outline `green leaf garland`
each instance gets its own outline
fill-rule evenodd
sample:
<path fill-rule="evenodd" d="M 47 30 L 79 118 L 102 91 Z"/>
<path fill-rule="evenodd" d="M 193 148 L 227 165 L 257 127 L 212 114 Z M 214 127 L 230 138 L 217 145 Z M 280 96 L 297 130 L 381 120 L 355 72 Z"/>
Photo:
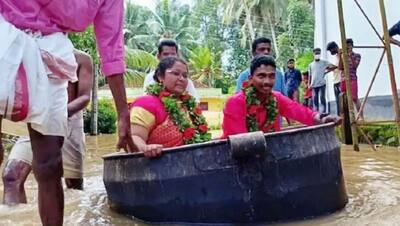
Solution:
<path fill-rule="evenodd" d="M 147 94 L 156 96 L 160 98 L 170 118 L 183 134 L 185 144 L 202 143 L 211 140 L 211 135 L 208 131 L 207 123 L 204 116 L 202 114 L 201 109 L 197 105 L 195 98 L 186 92 L 179 97 L 164 90 L 160 83 L 156 83 L 148 86 L 146 90 Z M 182 111 L 183 107 L 186 111 Z"/>
<path fill-rule="evenodd" d="M 248 132 L 253 132 L 262 130 L 264 132 L 274 132 L 274 126 L 273 126 L 278 115 L 277 102 L 274 96 L 270 95 L 269 99 L 267 100 L 266 104 L 262 104 L 260 100 L 257 97 L 256 88 L 253 86 L 248 84 L 247 80 L 243 85 L 242 91 L 243 91 L 246 97 L 246 108 L 247 106 L 246 123 Z M 257 109 L 261 108 L 264 107 L 267 113 L 266 119 L 264 125 L 260 126 L 257 121 L 255 117 Z"/>

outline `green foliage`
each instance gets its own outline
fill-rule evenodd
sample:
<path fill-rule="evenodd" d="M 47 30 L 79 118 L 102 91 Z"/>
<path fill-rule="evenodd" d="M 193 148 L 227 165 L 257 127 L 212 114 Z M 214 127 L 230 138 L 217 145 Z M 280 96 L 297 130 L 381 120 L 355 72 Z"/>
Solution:
<path fill-rule="evenodd" d="M 194 27 L 199 29 L 199 36 L 200 42 L 204 45 L 209 47 L 211 51 L 215 54 L 215 57 L 219 59 L 222 53 L 228 46 L 226 40 L 225 34 L 227 30 L 227 26 L 223 24 L 222 19 L 221 7 L 220 6 L 221 0 L 197 0 L 193 8 L 193 12 L 190 18 L 191 22 Z"/>
<path fill-rule="evenodd" d="M 282 34 L 278 36 L 277 40 L 278 42 L 278 46 L 280 54 L 278 58 L 277 57 L 277 62 L 280 67 L 282 67 L 286 68 L 287 62 L 288 59 L 293 58 L 293 50 L 291 40 L 291 38 L 288 33 L 282 33 Z"/>
<path fill-rule="evenodd" d="M 378 144 L 396 147 L 400 146 L 397 138 L 397 134 L 396 125 L 394 124 L 376 124 L 378 125 L 362 126 L 361 129 L 366 135 L 373 144 Z M 339 127 L 336 128 L 336 133 L 341 141 L 343 138 L 342 129 Z M 358 134 L 358 138 L 360 143 L 368 143 L 368 141 L 361 135 L 363 134 Z"/>
<path fill-rule="evenodd" d="M 155 43 L 149 43 L 149 36 L 147 35 L 148 29 L 146 22 L 152 18 L 152 12 L 148 8 L 137 5 L 127 1 L 125 7 L 124 35 L 125 45 L 133 49 L 151 50 L 150 51 L 154 50 Z"/>
<path fill-rule="evenodd" d="M 311 50 L 306 52 L 305 52 L 296 59 L 296 68 L 303 72 L 307 71 L 308 69 L 309 64 L 313 61 L 313 55 Z M 304 85 L 302 82 L 299 89 L 299 92 L 300 102 L 303 102 L 304 100 L 304 96 L 305 90 Z"/>
<path fill-rule="evenodd" d="M 262 0 L 264 1 L 256 0 L 223 0 L 222 5 L 224 8 L 224 21 L 229 24 L 235 21 L 239 22 L 241 26 L 241 43 L 243 47 L 247 43 L 251 43 L 256 37 L 263 36 L 272 37 L 274 48 L 278 54 L 276 39 L 280 26 L 275 26 L 280 23 L 285 14 L 288 0 Z"/>
<path fill-rule="evenodd" d="M 230 47 L 229 51 L 229 55 L 227 61 L 227 65 L 225 65 L 224 70 L 234 78 L 237 78 L 242 71 L 249 67 L 250 49 L 249 44 L 244 47 L 241 44 L 241 37 L 240 26 L 238 23 L 234 23 L 228 26 L 229 29 L 227 33 L 228 37 L 227 38 L 227 42 Z"/>
<path fill-rule="evenodd" d="M 126 55 L 125 57 L 127 69 L 126 70 L 125 77 L 127 86 L 136 87 L 142 87 L 144 79 L 146 75 L 149 71 L 157 66 L 158 62 L 157 58 L 151 54 L 143 50 L 126 48 Z"/>
<path fill-rule="evenodd" d="M 373 143 L 378 144 L 380 144 L 390 146 L 399 146 L 399 143 L 397 138 L 397 134 L 396 125 L 392 124 L 386 124 L 384 125 L 364 126 L 361 128 L 367 136 L 371 139 Z M 367 142 L 361 134 L 359 134 L 359 138 L 360 142 L 367 143 Z"/>
<path fill-rule="evenodd" d="M 196 37 L 197 30 L 192 27 L 189 15 L 191 14 L 190 9 L 187 5 L 183 6 L 178 5 L 176 1 L 166 0 L 161 0 L 157 6 L 155 12 L 153 12 L 146 8 L 138 6 L 130 2 L 126 3 L 125 29 L 124 30 L 126 45 L 133 49 L 141 49 L 153 54 L 157 53 L 157 45 L 160 40 L 164 38 L 169 38 L 177 40 L 181 48 L 181 52 L 186 59 L 190 52 L 190 50 L 197 42 L 194 37 Z"/>
<path fill-rule="evenodd" d="M 308 53 L 312 50 L 313 46 L 314 38 L 314 17 L 312 9 L 310 4 L 304 1 L 296 0 L 290 0 L 287 10 L 287 15 L 284 28 L 284 32 L 279 35 L 277 39 L 278 41 L 278 47 L 280 54 L 279 58 L 277 59 L 279 66 L 286 66 L 286 61 L 290 58 L 299 58 L 305 55 L 309 56 Z"/>
<path fill-rule="evenodd" d="M 235 84 L 236 80 L 231 75 L 225 74 L 224 74 L 222 78 L 218 79 L 215 80 L 215 88 L 221 88 L 222 92 L 222 94 L 230 94 L 230 89 L 231 87 L 235 88 Z"/>
<path fill-rule="evenodd" d="M 99 57 L 97 53 L 96 44 L 94 36 L 93 28 L 91 25 L 85 32 L 77 33 L 72 33 L 68 34 L 69 37 L 73 44 L 75 48 L 83 51 L 87 53 L 92 57 L 94 64 L 98 65 L 99 63 Z"/>
<path fill-rule="evenodd" d="M 236 88 L 236 86 L 232 85 L 234 86 L 230 86 L 228 90 L 228 94 L 231 95 L 235 94 Z"/>
<path fill-rule="evenodd" d="M 313 54 L 311 50 L 306 52 L 305 52 L 296 59 L 296 68 L 303 72 L 307 71 L 308 69 L 309 64 L 313 61 Z"/>
<path fill-rule="evenodd" d="M 116 110 L 112 101 L 107 99 L 101 99 L 98 103 L 98 132 L 104 134 L 112 134 L 116 132 L 116 125 L 117 117 Z M 90 119 L 91 109 L 89 108 L 88 107 L 84 113 L 84 129 L 85 133 L 87 133 L 91 131 L 91 124 Z"/>
<path fill-rule="evenodd" d="M 99 55 L 98 55 L 95 38 L 93 28 L 91 25 L 85 32 L 77 33 L 69 33 L 68 36 L 72 42 L 75 48 L 85 52 L 90 55 L 96 68 L 100 68 L 98 66 L 100 63 Z M 105 84 L 105 80 L 104 76 L 99 76 L 98 79 L 98 86 L 100 87 L 104 85 Z M 100 74 L 99 71 L 95 71 L 96 75 Z"/>
<path fill-rule="evenodd" d="M 294 53 L 296 57 L 303 53 L 305 51 L 313 49 L 314 39 L 314 15 L 310 4 L 304 1 L 296 0 L 290 0 L 289 4 L 287 9 L 288 13 L 286 24 L 287 24 L 287 32 L 289 36 L 294 47 Z"/>
<path fill-rule="evenodd" d="M 221 79 L 221 66 L 220 62 L 216 59 L 214 54 L 210 50 L 208 47 L 203 47 L 199 46 L 192 51 L 190 55 L 189 61 L 190 65 L 192 79 L 198 81 L 203 84 L 207 85 L 209 87 L 214 87 L 216 79 Z"/>

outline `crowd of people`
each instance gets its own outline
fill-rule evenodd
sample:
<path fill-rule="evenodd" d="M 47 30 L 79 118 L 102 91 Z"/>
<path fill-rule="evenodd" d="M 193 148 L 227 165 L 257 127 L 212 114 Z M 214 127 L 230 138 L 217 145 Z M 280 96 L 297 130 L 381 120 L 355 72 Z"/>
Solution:
<path fill-rule="evenodd" d="M 343 53 L 336 42 L 333 41 L 328 43 L 326 49 L 334 57 L 335 62 L 331 63 L 327 60 L 321 59 L 321 48 L 313 48 L 313 62 L 310 63 L 307 71 L 301 72 L 294 67 L 295 59 L 289 59 L 287 63 L 287 70 L 285 73 L 285 86 L 287 90 L 288 97 L 299 102 L 299 92 L 300 84 L 303 83 L 303 105 L 309 107 L 324 114 L 328 114 L 329 110 L 326 95 L 327 89 L 326 85 L 328 80 L 327 75 L 331 74 L 332 76 L 334 95 L 335 93 L 336 114 L 340 116 L 340 106 L 339 95 L 346 92 L 345 78 L 343 60 L 344 60 Z M 352 39 L 347 39 L 348 53 L 348 59 L 351 90 L 351 95 L 357 111 L 360 111 L 361 104 L 358 98 L 358 93 L 357 70 L 361 60 L 361 55 L 357 53 L 353 52 L 354 43 Z M 361 111 L 360 117 L 363 119 L 363 115 Z M 322 108 L 319 107 L 321 103 Z"/>
<path fill-rule="evenodd" d="M 82 111 L 90 100 L 93 72 L 91 56 L 74 49 L 66 33 L 83 31 L 93 23 L 101 62 L 101 70 L 106 77 L 114 99 L 118 116 L 118 148 L 130 152 L 143 152 L 145 156 L 152 158 L 162 155 L 162 148 L 204 142 L 211 139 L 206 120 L 198 104 L 199 98 L 190 76 L 186 61 L 179 57 L 178 44 L 172 40 L 164 40 L 160 42 L 157 56 L 160 61 L 156 69 L 146 77 L 143 96 L 137 98 L 131 103 L 127 104 L 123 75 L 125 71 L 123 33 L 123 1 L 111 0 L 100 0 L 88 4 L 84 1 L 40 0 L 26 2 L 22 1 L 0 0 L 0 32 L 2 38 L 0 49 L 0 130 L 2 118 L 28 123 L 29 137 L 20 138 L 12 149 L 3 172 L 4 192 L 3 203 L 8 204 L 23 203 L 27 201 L 23 184 L 32 169 L 38 184 L 39 212 L 43 225 L 63 225 L 64 198 L 61 178 L 64 177 L 68 188 L 83 189 L 83 160 L 85 148 L 82 118 Z M 335 93 L 345 92 L 342 52 L 335 42 L 328 43 L 327 50 L 338 59 L 333 64 L 321 59 L 321 48 L 314 48 L 314 60 L 307 71 L 301 72 L 295 68 L 295 59 L 288 59 L 285 73 L 279 70 L 273 57 L 270 39 L 262 37 L 254 40 L 251 47 L 252 59 L 248 69 L 240 74 L 237 81 L 236 94 L 228 98 L 223 113 L 222 138 L 237 134 L 259 131 L 272 133 L 281 129 L 282 117 L 308 125 L 330 122 L 340 123 L 341 117 L 327 114 L 326 95 L 326 75 L 333 70 Z M 359 109 L 357 90 L 357 68 L 362 57 L 353 51 L 353 40 L 347 40 L 352 94 L 355 105 Z M 400 22 L 389 31 L 391 36 L 398 35 L 400 31 Z M 303 82 L 304 90 L 304 104 L 299 103 L 300 99 L 299 90 Z M 3 160 L 3 148 L 0 141 L 0 165 Z M 399 41 L 392 39 L 393 44 L 399 45 Z M 321 101 L 322 109 L 318 108 Z"/>
<path fill-rule="evenodd" d="M 313 49 L 313 60 L 308 66 L 308 70 L 302 72 L 295 67 L 295 58 L 288 59 L 284 73 L 278 69 L 275 70 L 275 81 L 273 90 L 280 93 L 293 101 L 300 102 L 300 92 L 303 93 L 303 105 L 308 107 L 323 114 L 330 114 L 326 96 L 327 89 L 326 85 L 328 80 L 327 75 L 332 75 L 333 87 L 335 95 L 336 110 L 336 114 L 340 116 L 339 94 L 346 91 L 342 52 L 337 43 L 332 41 L 327 44 L 326 51 L 329 51 L 332 56 L 334 56 L 335 62 L 331 63 L 327 60 L 321 59 L 321 48 L 317 48 Z M 350 78 L 351 82 L 351 92 L 356 109 L 360 111 L 360 104 L 358 96 L 357 70 L 361 60 L 361 55 L 357 53 L 353 52 L 354 43 L 352 39 L 347 39 Z M 262 55 L 272 55 L 272 47 L 270 39 L 262 37 L 255 40 L 252 45 L 252 56 L 255 57 Z M 250 69 L 245 69 L 239 76 L 237 80 L 235 91 L 237 93 L 241 91 L 243 82 L 248 80 L 250 76 Z M 362 113 L 360 118 L 363 118 Z"/>

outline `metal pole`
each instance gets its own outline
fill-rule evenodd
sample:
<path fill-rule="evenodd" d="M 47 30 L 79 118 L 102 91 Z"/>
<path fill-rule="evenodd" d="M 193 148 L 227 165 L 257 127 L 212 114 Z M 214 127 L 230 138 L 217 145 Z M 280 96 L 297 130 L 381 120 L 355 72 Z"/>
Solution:
<path fill-rule="evenodd" d="M 344 20 L 343 7 L 342 0 L 337 0 L 338 11 L 339 19 L 339 23 L 341 36 L 342 48 L 343 54 L 342 52 L 344 70 L 345 78 L 345 82 L 347 93 L 348 107 L 350 118 L 351 127 L 353 144 L 354 151 L 359 151 L 358 139 L 357 126 L 355 122 L 355 118 L 353 102 L 351 92 L 350 78 L 349 71 L 348 56 L 348 52 L 346 40 L 346 34 Z"/>
<path fill-rule="evenodd" d="M 381 13 L 384 37 L 384 42 L 386 50 L 386 54 L 389 68 L 389 70 L 391 85 L 393 100 L 393 102 L 395 113 L 397 125 L 397 129 L 398 141 L 400 144 L 400 110 L 398 94 L 397 88 L 393 63 L 393 59 L 391 49 L 390 42 L 390 38 L 388 30 L 384 0 L 379 1 L 380 5 L 380 9 Z"/>

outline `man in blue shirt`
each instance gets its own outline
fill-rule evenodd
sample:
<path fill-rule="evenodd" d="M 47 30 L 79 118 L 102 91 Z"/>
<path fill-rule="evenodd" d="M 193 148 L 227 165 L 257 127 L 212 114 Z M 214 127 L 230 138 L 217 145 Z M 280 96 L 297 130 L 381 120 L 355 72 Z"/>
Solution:
<path fill-rule="evenodd" d="M 270 39 L 264 37 L 260 37 L 260 38 L 255 39 L 252 44 L 252 56 L 254 57 L 260 55 L 272 55 L 272 44 Z M 286 91 L 284 81 L 284 77 L 283 73 L 279 70 L 277 68 L 275 78 L 275 83 L 273 89 L 273 90 L 281 93 L 285 95 L 286 95 Z M 248 68 L 240 74 L 237 80 L 235 92 L 236 93 L 240 91 L 242 87 L 243 82 L 247 80 L 249 80 L 248 79 L 250 75 L 250 69 Z"/>
<path fill-rule="evenodd" d="M 400 47 L 400 41 L 393 38 L 393 36 L 398 35 L 400 35 L 400 21 L 398 22 L 390 28 L 389 33 L 390 38 L 391 36 L 391 43 L 392 43 Z"/>
<path fill-rule="evenodd" d="M 287 70 L 285 73 L 285 84 L 287 92 L 289 98 L 298 102 L 299 102 L 299 91 L 298 89 L 302 81 L 302 79 L 301 72 L 297 69 L 295 67 L 295 60 L 293 59 L 289 59 L 287 63 Z"/>

